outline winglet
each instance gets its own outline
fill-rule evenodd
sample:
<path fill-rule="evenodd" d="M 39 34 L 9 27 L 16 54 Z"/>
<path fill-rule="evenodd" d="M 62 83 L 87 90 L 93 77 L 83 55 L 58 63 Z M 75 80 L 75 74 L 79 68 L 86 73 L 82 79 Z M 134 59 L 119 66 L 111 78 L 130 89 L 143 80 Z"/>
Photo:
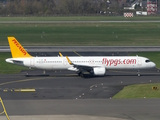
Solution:
<path fill-rule="evenodd" d="M 60 57 L 62 57 L 64 56 L 60 53 L 62 52 L 59 52 Z"/>
<path fill-rule="evenodd" d="M 69 64 L 72 65 L 73 64 L 68 57 L 67 55 L 66 57 L 67 59 Z"/>
<path fill-rule="evenodd" d="M 15 37 L 8 37 L 8 41 L 10 46 L 11 53 L 13 58 L 19 58 L 32 57 L 23 47 L 16 39 Z"/>

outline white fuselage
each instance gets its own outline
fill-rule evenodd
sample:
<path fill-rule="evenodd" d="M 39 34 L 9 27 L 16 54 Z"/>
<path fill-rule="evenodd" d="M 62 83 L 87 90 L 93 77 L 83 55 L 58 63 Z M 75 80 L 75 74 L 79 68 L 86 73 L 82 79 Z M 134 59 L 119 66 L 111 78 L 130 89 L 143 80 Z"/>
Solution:
<path fill-rule="evenodd" d="M 79 57 L 75 56 L 77 57 L 69 57 L 70 61 L 76 65 L 89 66 L 94 68 L 95 67 L 104 67 L 107 69 L 144 69 L 151 68 L 155 67 L 155 63 L 152 62 L 148 60 L 148 58 L 136 56 L 103 56 L 97 57 L 99 56 L 85 57 Z M 77 71 L 77 69 L 75 69 L 74 70 L 73 65 L 70 65 L 67 60 L 66 57 L 34 57 L 30 58 L 10 58 L 6 59 L 6 63 L 7 62 L 15 64 L 22 65 L 33 68 L 48 70 L 70 70 Z M 16 61 L 23 61 L 21 62 L 14 62 Z"/>

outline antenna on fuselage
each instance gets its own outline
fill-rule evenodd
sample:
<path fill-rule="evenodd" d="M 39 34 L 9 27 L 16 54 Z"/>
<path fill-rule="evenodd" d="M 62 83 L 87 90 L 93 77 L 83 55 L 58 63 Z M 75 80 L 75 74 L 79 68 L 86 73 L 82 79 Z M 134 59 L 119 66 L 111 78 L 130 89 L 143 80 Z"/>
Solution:
<path fill-rule="evenodd" d="M 75 51 L 73 51 L 74 53 L 81 57 L 81 55 Z"/>

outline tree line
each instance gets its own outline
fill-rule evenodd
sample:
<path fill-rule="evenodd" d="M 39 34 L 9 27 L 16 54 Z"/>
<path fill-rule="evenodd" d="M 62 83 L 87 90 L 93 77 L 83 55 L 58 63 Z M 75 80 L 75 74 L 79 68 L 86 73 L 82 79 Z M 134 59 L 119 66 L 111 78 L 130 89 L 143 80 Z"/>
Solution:
<path fill-rule="evenodd" d="M 131 0 L 125 0 L 128 1 L 124 4 L 123 2 L 119 2 L 119 0 L 111 0 L 108 2 L 109 0 L 0 0 L 0 15 L 53 15 L 58 14 L 79 14 L 83 15 L 88 14 L 102 14 L 106 15 L 111 14 L 122 14 L 127 11 L 123 9 L 125 4 L 129 4 Z M 158 11 L 160 7 L 160 0 L 157 0 L 158 4 Z M 130 12 L 134 12 L 137 10 L 133 10 Z M 140 10 L 141 10 L 141 8 L 137 9 Z M 128 9 L 127 12 L 129 11 Z"/>
<path fill-rule="evenodd" d="M 121 7 L 118 3 L 118 0 L 112 0 L 112 4 L 108 3 L 107 0 L 0 0 L 0 15 L 8 15 L 12 14 L 16 15 L 20 14 L 21 15 L 42 15 L 47 14 L 45 15 L 52 14 L 94 14 L 105 13 L 109 13 L 110 11 L 119 12 Z"/>

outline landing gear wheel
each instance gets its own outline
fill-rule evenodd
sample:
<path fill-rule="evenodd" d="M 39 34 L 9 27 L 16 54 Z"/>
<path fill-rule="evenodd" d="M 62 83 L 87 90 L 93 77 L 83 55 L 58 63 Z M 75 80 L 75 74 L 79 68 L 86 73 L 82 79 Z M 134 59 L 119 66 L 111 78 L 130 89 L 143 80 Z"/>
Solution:
<path fill-rule="evenodd" d="M 81 71 L 80 76 L 83 77 L 84 77 L 84 75 Z"/>
<path fill-rule="evenodd" d="M 141 75 L 139 69 L 137 72 L 138 77 L 142 76 Z"/>
<path fill-rule="evenodd" d="M 43 72 L 44 76 L 46 73 L 45 69 Z"/>
<path fill-rule="evenodd" d="M 78 76 L 80 76 L 81 72 L 80 73 L 79 71 Z"/>

